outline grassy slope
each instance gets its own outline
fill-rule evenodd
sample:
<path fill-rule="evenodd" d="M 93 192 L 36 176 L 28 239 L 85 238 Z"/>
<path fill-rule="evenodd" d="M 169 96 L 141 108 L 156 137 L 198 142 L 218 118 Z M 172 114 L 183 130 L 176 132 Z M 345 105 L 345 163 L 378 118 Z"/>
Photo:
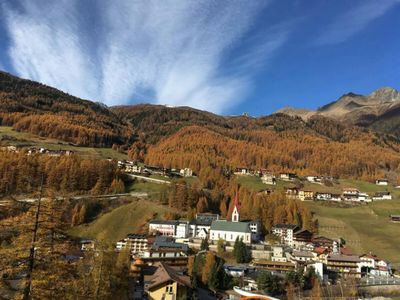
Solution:
<path fill-rule="evenodd" d="M 139 200 L 117 208 L 103 215 L 88 225 L 83 225 L 72 228 L 69 233 L 74 236 L 94 238 L 102 240 L 108 243 L 114 243 L 123 238 L 129 233 L 142 232 L 147 221 L 153 218 L 154 215 L 159 216 L 169 210 L 167 208 L 145 200 Z"/>
<path fill-rule="evenodd" d="M 110 148 L 104 148 L 82 147 L 74 146 L 66 142 L 61 141 L 54 139 L 41 137 L 31 134 L 32 133 L 19 132 L 12 130 L 12 127 L 0 126 L 0 138 L 5 135 L 13 137 L 19 140 L 15 141 L 10 141 L 9 144 L 12 145 L 31 145 L 36 147 L 40 147 L 47 148 L 53 150 L 63 149 L 66 150 L 72 150 L 76 152 L 80 155 L 84 157 L 111 158 L 116 159 L 127 159 L 127 155 L 116 151 L 114 151 Z"/>
<path fill-rule="evenodd" d="M 391 201 L 378 201 L 365 205 L 348 208 L 344 208 L 332 206 L 327 206 L 326 203 L 316 202 L 304 202 L 315 214 L 319 221 L 320 227 L 319 234 L 334 238 L 343 237 L 347 242 L 347 246 L 355 252 L 360 254 L 364 253 L 373 252 L 382 258 L 390 261 L 400 268 L 400 224 L 389 222 L 389 214 L 400 214 L 400 189 L 394 189 L 393 186 L 378 186 L 372 183 L 356 180 L 351 180 L 343 179 L 332 187 L 304 182 L 304 189 L 309 189 L 315 191 L 324 191 L 336 193 L 341 193 L 344 187 L 354 187 L 371 194 L 375 192 L 389 190 L 395 199 Z M 284 185 L 291 184 L 278 180 L 276 186 L 262 184 L 260 177 L 250 176 L 237 176 L 238 182 L 250 189 L 257 191 L 268 188 L 277 189 L 282 189 Z"/>
<path fill-rule="evenodd" d="M 305 203 L 316 215 L 320 225 L 319 234 L 334 238 L 343 237 L 347 242 L 348 247 L 357 253 L 367 253 L 371 251 L 382 258 L 390 261 L 400 267 L 400 224 L 389 222 L 389 214 L 400 214 L 400 201 L 396 200 L 384 201 L 374 202 L 370 204 L 351 208 L 328 207 L 318 202 L 313 202 Z"/>

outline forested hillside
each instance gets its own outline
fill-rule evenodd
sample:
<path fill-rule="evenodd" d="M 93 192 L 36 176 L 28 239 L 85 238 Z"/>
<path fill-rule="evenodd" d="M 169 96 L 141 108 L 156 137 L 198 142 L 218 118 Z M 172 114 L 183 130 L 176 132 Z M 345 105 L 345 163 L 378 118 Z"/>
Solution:
<path fill-rule="evenodd" d="M 234 134 L 227 132 L 217 132 L 197 126 L 191 126 L 183 129 L 155 145 L 148 148 L 145 160 L 148 164 L 162 165 L 168 167 L 190 167 L 202 177 L 207 178 L 211 174 L 224 167 L 229 168 L 244 166 L 252 168 L 263 168 L 274 172 L 287 171 L 293 171 L 301 175 L 312 174 L 329 175 L 347 178 L 360 178 L 366 180 L 372 180 L 378 177 L 384 176 L 384 172 L 398 172 L 400 164 L 399 145 L 395 143 L 379 139 L 372 132 L 349 131 L 333 131 L 327 135 L 338 136 L 339 141 L 316 133 L 308 128 L 288 129 L 277 131 L 271 128 L 260 130 L 241 130 Z M 346 142 L 341 142 L 342 138 Z"/>
<path fill-rule="evenodd" d="M 399 171 L 400 157 L 399 153 L 400 145 L 397 137 L 380 133 L 374 130 L 339 122 L 321 115 L 310 116 L 306 121 L 299 117 L 279 113 L 268 116 L 255 118 L 247 116 L 222 116 L 188 107 L 172 107 L 146 104 L 108 108 L 102 105 L 79 99 L 47 86 L 34 82 L 17 78 L 1 71 L 0 76 L 0 121 L 2 125 L 12 125 L 15 130 L 30 132 L 40 136 L 51 137 L 85 146 L 110 146 L 116 144 L 130 146 L 129 153 L 130 157 L 151 164 L 172 167 L 190 167 L 196 171 L 204 181 L 216 182 L 219 175 L 229 169 L 241 166 L 253 168 L 264 168 L 275 172 L 292 171 L 301 174 L 315 174 L 371 180 L 375 178 Z M 391 120 L 392 130 L 397 128 L 396 118 L 388 112 L 386 117 Z M 390 125 L 375 123 L 377 129 Z M 383 93 L 375 93 L 374 99 Z"/>
<path fill-rule="evenodd" d="M 115 143 L 120 144 L 128 142 L 132 134 L 124 122 L 111 112 L 108 108 L 90 101 L 83 100 L 69 95 L 58 90 L 32 81 L 21 79 L 4 72 L 0 72 L 0 125 L 13 126 L 14 130 L 30 132 L 42 136 L 60 139 L 66 141 L 85 146 L 110 146 Z"/>

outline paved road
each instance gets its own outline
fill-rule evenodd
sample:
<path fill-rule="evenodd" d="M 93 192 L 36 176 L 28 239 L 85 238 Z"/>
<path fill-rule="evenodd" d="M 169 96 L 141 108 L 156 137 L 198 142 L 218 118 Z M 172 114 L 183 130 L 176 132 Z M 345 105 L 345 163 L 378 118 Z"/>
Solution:
<path fill-rule="evenodd" d="M 144 176 L 132 174 L 128 174 L 126 173 L 128 176 L 146 181 L 162 184 L 171 184 L 171 182 L 166 180 L 158 179 Z"/>

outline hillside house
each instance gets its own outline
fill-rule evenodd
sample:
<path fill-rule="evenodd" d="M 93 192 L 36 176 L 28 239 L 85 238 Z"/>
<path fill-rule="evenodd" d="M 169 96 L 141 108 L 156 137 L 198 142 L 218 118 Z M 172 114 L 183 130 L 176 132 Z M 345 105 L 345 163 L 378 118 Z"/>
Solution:
<path fill-rule="evenodd" d="M 193 170 L 192 170 L 189 168 L 185 168 L 180 170 L 180 175 L 183 177 L 192 177 L 193 175 Z"/>
<path fill-rule="evenodd" d="M 390 215 L 390 220 L 393 222 L 400 222 L 400 215 Z"/>
<path fill-rule="evenodd" d="M 375 185 L 387 186 L 389 183 L 390 182 L 386 179 L 377 179 L 375 183 L 377 184 Z"/>
<path fill-rule="evenodd" d="M 273 174 L 267 173 L 266 173 L 262 175 L 261 180 L 264 184 L 271 185 L 276 185 L 276 180 Z"/>
<path fill-rule="evenodd" d="M 343 277 L 347 277 L 360 278 L 361 276 L 360 257 L 356 256 L 337 254 L 330 254 L 327 258 L 327 268 L 328 272 L 335 273 Z"/>
<path fill-rule="evenodd" d="M 304 265 L 305 263 L 314 261 L 317 255 L 314 253 L 310 251 L 305 251 L 293 250 L 290 256 L 290 261 L 296 264 L 297 265 Z"/>
<path fill-rule="evenodd" d="M 307 176 L 306 179 L 308 182 L 313 183 L 321 184 L 322 182 L 322 178 L 317 176 Z"/>
<path fill-rule="evenodd" d="M 306 245 L 310 244 L 312 240 L 313 236 L 313 233 L 308 230 L 303 229 L 301 230 L 297 230 L 293 235 L 293 244 L 292 244 L 295 249 L 302 249 L 306 247 Z"/>
<path fill-rule="evenodd" d="M 385 191 L 383 192 L 376 192 L 372 198 L 374 201 L 387 200 L 392 200 L 392 196 L 390 192 Z"/>
<path fill-rule="evenodd" d="M 338 201 L 338 202 L 342 200 L 340 194 L 336 194 L 325 192 L 317 192 L 316 195 L 316 199 L 322 201 Z"/>
<path fill-rule="evenodd" d="M 300 190 L 298 194 L 298 198 L 302 201 L 313 201 L 314 199 L 314 192 L 309 190 Z"/>
<path fill-rule="evenodd" d="M 297 177 L 298 176 L 294 173 L 281 173 L 280 175 L 280 179 L 286 181 L 292 181 L 296 179 Z"/>
<path fill-rule="evenodd" d="M 287 187 L 289 188 L 285 188 L 285 193 L 287 198 L 296 199 L 300 198 L 299 197 L 299 189 L 295 187 Z"/>
<path fill-rule="evenodd" d="M 184 275 L 176 269 L 163 262 L 159 262 L 153 265 L 156 269 L 153 274 L 144 276 L 144 281 L 145 283 L 144 288 L 149 300 L 157 300 L 161 299 L 165 300 L 186 299 L 191 299 L 191 294 L 192 288 L 189 276 Z"/>
<path fill-rule="evenodd" d="M 298 228 L 298 226 L 294 224 L 277 224 L 272 227 L 272 233 L 277 236 L 281 238 L 281 242 L 284 244 L 291 246 L 293 245 L 293 241 L 294 233 Z"/>
<path fill-rule="evenodd" d="M 245 167 L 237 167 L 235 170 L 234 174 L 237 175 L 243 175 L 247 176 L 248 175 L 252 175 L 252 174 L 251 170 Z"/>

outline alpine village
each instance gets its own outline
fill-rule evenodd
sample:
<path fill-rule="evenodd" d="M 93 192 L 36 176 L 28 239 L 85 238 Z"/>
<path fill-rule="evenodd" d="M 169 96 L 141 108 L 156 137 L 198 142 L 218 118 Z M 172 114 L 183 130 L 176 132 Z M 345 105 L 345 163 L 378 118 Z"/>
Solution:
<path fill-rule="evenodd" d="M 1 72 L 0 77 L 0 155 L 0 254 L 0 298 L 6 299 L 166 299 L 355 299 L 379 295 L 400 296 L 400 154 L 400 131 L 387 130 L 399 117 L 379 120 L 381 126 L 372 126 L 368 123 L 326 117 L 324 109 L 307 119 L 286 111 L 255 118 L 248 115 L 222 116 L 190 108 L 147 104 L 111 107 L 73 97 L 53 88 Z M 367 96 L 346 93 L 334 105 L 345 105 L 350 101 L 381 103 L 388 101 L 397 103 L 397 115 L 400 107 L 400 93 L 390 88 L 383 88 Z"/>

